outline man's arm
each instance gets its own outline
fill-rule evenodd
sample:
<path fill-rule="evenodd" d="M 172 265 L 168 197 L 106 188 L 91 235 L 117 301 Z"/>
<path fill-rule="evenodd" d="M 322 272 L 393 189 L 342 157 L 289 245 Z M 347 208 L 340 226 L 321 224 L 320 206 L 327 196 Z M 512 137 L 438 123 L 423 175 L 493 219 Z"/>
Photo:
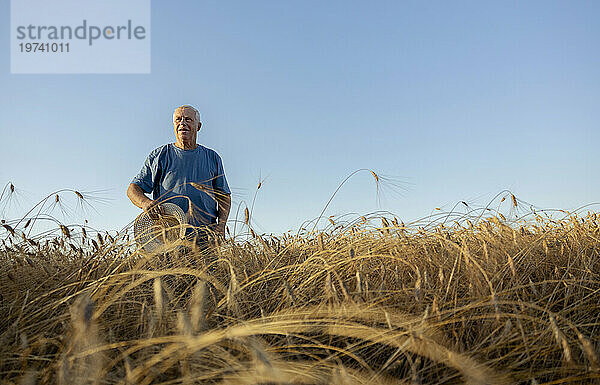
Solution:
<path fill-rule="evenodd" d="M 231 195 L 219 192 L 218 192 L 216 197 L 218 205 L 217 208 L 217 214 L 218 220 L 217 224 L 216 229 L 217 234 L 219 234 L 224 237 L 225 235 L 225 228 L 230 209 L 231 205 Z"/>
<path fill-rule="evenodd" d="M 147 211 L 155 205 L 160 211 L 160 206 L 158 206 L 158 202 L 148 198 L 143 191 L 137 184 L 131 183 L 127 191 L 127 195 L 133 204 L 145 211 Z"/>

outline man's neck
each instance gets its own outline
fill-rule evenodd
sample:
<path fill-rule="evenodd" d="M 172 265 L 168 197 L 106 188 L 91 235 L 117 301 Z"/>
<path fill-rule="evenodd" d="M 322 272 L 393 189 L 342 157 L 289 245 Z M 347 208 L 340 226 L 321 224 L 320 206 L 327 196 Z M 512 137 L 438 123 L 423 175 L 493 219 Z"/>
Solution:
<path fill-rule="evenodd" d="M 197 148 L 199 146 L 195 143 L 181 143 L 177 141 L 176 141 L 174 145 L 179 148 L 185 150 L 192 150 Z"/>

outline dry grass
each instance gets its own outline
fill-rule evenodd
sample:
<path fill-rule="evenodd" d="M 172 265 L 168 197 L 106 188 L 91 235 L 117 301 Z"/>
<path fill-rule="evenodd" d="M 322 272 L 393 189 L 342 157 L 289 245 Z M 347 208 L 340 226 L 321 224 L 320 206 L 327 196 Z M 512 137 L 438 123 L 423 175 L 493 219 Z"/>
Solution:
<path fill-rule="evenodd" d="M 452 228 L 443 225 L 441 220 L 422 227 L 404 225 L 395 218 L 380 218 L 381 226 L 372 226 L 373 217 L 347 223 L 337 220 L 325 231 L 266 237 L 254 233 L 245 240 L 228 241 L 206 252 L 171 245 L 167 253 L 142 256 L 127 241 L 127 235 L 101 236 L 62 225 L 54 237 L 32 239 L 19 235 L 23 226 L 4 227 L 0 269 L 1 298 L 0 317 L 0 370 L 4 383 L 119 384 L 181 383 L 256 384 L 472 384 L 591 383 L 600 381 L 598 356 L 600 227 L 594 213 L 579 219 L 575 214 L 559 221 L 540 218 L 521 228 L 500 215 L 487 218 L 462 217 Z M 217 261 L 206 267 L 207 253 L 217 256 Z"/>

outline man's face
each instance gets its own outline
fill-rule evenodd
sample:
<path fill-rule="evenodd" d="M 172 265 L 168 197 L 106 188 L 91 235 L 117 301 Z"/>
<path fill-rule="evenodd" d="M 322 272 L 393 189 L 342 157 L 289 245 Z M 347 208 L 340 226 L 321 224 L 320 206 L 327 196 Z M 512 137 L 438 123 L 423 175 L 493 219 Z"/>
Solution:
<path fill-rule="evenodd" d="M 179 142 L 184 143 L 196 143 L 196 137 L 199 130 L 199 122 L 196 117 L 195 113 L 192 109 L 186 108 L 179 108 L 175 110 L 173 117 L 173 122 L 175 134 Z"/>

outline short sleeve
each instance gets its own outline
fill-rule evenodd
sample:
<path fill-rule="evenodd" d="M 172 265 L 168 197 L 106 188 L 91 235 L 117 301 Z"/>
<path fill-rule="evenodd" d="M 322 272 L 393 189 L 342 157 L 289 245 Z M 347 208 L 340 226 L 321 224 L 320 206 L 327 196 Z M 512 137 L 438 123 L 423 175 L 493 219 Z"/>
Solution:
<path fill-rule="evenodd" d="M 147 157 L 147 158 L 139 173 L 134 177 L 131 183 L 138 185 L 145 193 L 150 193 L 153 189 L 153 182 L 156 175 L 158 166 L 157 165 L 156 157 L 153 156 L 154 152 Z"/>
<path fill-rule="evenodd" d="M 213 188 L 226 194 L 231 194 L 231 192 L 226 179 L 222 161 L 219 155 L 215 154 L 216 156 L 216 161 L 217 165 L 216 176 L 213 182 Z"/>

